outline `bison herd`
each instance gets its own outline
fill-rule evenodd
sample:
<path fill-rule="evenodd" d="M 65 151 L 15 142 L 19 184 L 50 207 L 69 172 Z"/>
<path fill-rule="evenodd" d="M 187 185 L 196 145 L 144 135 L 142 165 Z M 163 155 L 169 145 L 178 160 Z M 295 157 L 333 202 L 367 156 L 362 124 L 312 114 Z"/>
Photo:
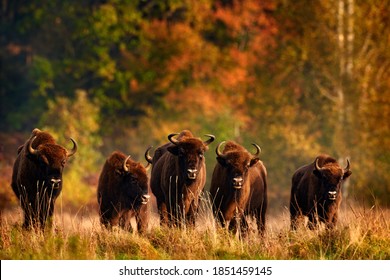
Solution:
<path fill-rule="evenodd" d="M 169 142 L 155 149 L 153 156 L 149 154 L 152 146 L 145 151 L 146 166 L 117 151 L 113 152 L 106 160 L 99 177 L 97 192 L 100 221 L 105 227 L 119 226 L 128 230 L 132 230 L 130 219 L 135 218 L 138 232 L 143 232 L 148 228 L 149 216 L 148 204 L 151 193 L 155 196 L 161 224 L 173 227 L 194 226 L 200 202 L 200 198 L 204 191 L 206 180 L 206 168 L 204 154 L 215 139 L 214 135 L 205 135 L 203 139 L 196 137 L 188 130 L 168 135 Z M 216 162 L 211 179 L 210 198 L 215 218 L 221 226 L 235 232 L 245 233 L 248 229 L 248 217 L 254 217 L 259 233 L 263 234 L 265 230 L 267 205 L 267 171 L 259 156 L 262 149 L 254 143 L 252 153 L 234 141 L 222 141 L 216 147 Z M 35 128 L 29 138 L 18 150 L 18 154 L 14 164 L 11 185 L 24 213 L 24 228 L 44 228 L 53 215 L 55 202 L 62 189 L 62 173 L 67 159 L 77 152 L 77 143 L 72 138 L 73 148 L 69 150 L 57 144 L 52 136 L 47 132 Z M 341 192 L 341 183 L 351 175 L 349 160 L 345 168 L 340 167 L 335 159 L 327 155 L 319 155 L 313 162 L 298 168 L 292 177 L 290 204 L 291 229 L 295 230 L 301 217 L 308 216 L 308 228 L 315 229 L 321 221 L 329 230 L 335 226 L 342 197 Z M 147 175 L 151 167 L 150 179 Z"/>

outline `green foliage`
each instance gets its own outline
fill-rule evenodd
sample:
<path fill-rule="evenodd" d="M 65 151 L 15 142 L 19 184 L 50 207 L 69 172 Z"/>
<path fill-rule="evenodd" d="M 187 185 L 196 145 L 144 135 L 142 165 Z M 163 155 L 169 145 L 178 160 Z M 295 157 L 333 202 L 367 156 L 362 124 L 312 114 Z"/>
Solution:
<path fill-rule="evenodd" d="M 72 137 L 78 144 L 78 149 L 74 159 L 72 160 L 73 164 L 82 170 L 87 173 L 95 169 L 100 159 L 100 155 L 96 152 L 102 144 L 98 134 L 99 128 L 99 108 L 98 104 L 90 102 L 85 91 L 77 90 L 74 101 L 65 97 L 58 97 L 53 100 L 48 102 L 48 109 L 42 116 L 41 122 L 40 126 L 45 130 L 50 131 L 56 139 L 63 139 L 63 136 Z M 69 142 L 68 144 L 64 146 L 69 146 Z"/>
<path fill-rule="evenodd" d="M 75 155 L 69 159 L 64 176 L 65 180 L 64 187 L 65 199 L 77 207 L 87 203 L 95 196 L 93 190 L 86 184 L 85 179 L 99 169 L 103 161 L 99 149 L 102 144 L 102 141 L 99 135 L 99 106 L 95 103 L 90 102 L 85 91 L 77 90 L 75 94 L 76 95 L 74 101 L 65 97 L 58 97 L 53 100 L 48 102 L 48 109 L 42 116 L 40 127 L 44 130 L 49 131 L 61 144 L 69 149 L 73 147 L 68 139 L 71 137 L 78 143 L 78 149 Z"/>

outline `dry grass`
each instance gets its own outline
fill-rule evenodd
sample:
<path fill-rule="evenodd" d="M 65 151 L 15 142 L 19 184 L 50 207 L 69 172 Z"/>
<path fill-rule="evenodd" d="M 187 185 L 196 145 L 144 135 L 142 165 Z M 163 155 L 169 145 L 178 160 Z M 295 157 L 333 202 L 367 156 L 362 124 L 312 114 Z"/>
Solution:
<path fill-rule="evenodd" d="M 343 209 L 338 226 L 332 231 L 327 231 L 323 229 L 312 231 L 302 228 L 294 232 L 289 231 L 289 218 L 287 210 L 282 210 L 279 214 L 268 217 L 267 230 L 263 238 L 254 229 L 245 238 L 238 238 L 215 224 L 209 204 L 205 203 L 201 207 L 196 227 L 181 229 L 160 227 L 157 216 L 153 213 L 148 233 L 141 235 L 137 233 L 131 233 L 115 228 L 111 231 L 101 227 L 95 209 L 82 208 L 77 213 L 70 213 L 61 208 L 56 213 L 53 228 L 44 232 L 26 231 L 21 228 L 22 216 L 20 208 L 15 208 L 3 213 L 1 218 L 0 239 L 0 259 L 6 259 L 115 259 L 279 259 L 390 259 L 390 211 L 373 208 L 369 209 L 353 207 Z"/>

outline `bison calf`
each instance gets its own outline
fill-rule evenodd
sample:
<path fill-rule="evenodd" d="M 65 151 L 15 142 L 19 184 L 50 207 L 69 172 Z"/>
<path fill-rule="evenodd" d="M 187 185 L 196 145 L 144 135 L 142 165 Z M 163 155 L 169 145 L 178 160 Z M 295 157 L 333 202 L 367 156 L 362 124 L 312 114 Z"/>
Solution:
<path fill-rule="evenodd" d="M 342 199 L 341 186 L 343 181 L 351 175 L 349 159 L 346 166 L 343 170 L 335 159 L 327 155 L 321 155 L 316 158 L 314 162 L 299 168 L 294 174 L 292 178 L 292 184 L 290 202 L 291 229 L 295 230 L 297 227 L 297 221 L 300 216 L 307 216 L 309 220 L 308 225 L 310 229 L 314 229 L 318 222 L 324 222 L 327 228 L 333 228 L 337 222 L 338 216 L 338 209 Z"/>
<path fill-rule="evenodd" d="M 23 226 L 26 228 L 35 227 L 44 228 L 47 220 L 52 217 L 54 210 L 54 204 L 62 189 L 62 173 L 67 160 L 70 156 L 74 155 L 77 149 L 77 143 L 71 138 L 73 145 L 73 149 L 68 151 L 63 147 L 57 144 L 53 137 L 47 132 L 42 131 L 38 129 L 34 129 L 30 138 L 18 150 L 18 154 L 14 163 L 11 186 L 18 199 L 20 200 L 20 204 L 24 212 L 24 222 Z"/>
<path fill-rule="evenodd" d="M 149 200 L 148 189 L 148 179 L 145 167 L 139 163 L 135 162 L 121 152 L 116 151 L 112 153 L 106 161 L 100 174 L 97 192 L 97 196 L 99 207 L 100 220 L 102 224 L 109 228 L 113 226 L 118 225 L 125 229 L 132 230 L 130 219 L 135 217 L 138 231 L 142 232 L 146 230 L 148 225 L 148 213 L 147 204 Z"/>
<path fill-rule="evenodd" d="M 255 154 L 251 154 L 244 148 L 238 144 L 232 141 L 228 141 L 225 146 L 223 152 L 220 152 L 220 147 L 224 142 L 220 143 L 216 148 L 217 162 L 213 172 L 210 191 L 214 211 L 218 219 L 222 226 L 229 225 L 229 229 L 233 231 L 237 231 L 237 224 L 239 221 L 242 232 L 247 231 L 248 225 L 246 218 L 247 215 L 254 215 L 260 232 L 263 233 L 265 229 L 265 219 L 267 207 L 267 173 L 265 167 L 258 157 L 261 148 L 257 145 L 253 144 L 257 150 Z"/>

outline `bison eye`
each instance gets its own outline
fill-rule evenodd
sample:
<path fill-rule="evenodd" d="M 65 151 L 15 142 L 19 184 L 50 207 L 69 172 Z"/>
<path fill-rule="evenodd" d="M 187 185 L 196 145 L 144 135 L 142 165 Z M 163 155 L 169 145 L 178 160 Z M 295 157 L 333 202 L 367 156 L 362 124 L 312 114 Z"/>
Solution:
<path fill-rule="evenodd" d="M 61 164 L 63 167 L 66 163 L 66 160 L 64 160 L 66 159 L 62 160 Z"/>
<path fill-rule="evenodd" d="M 203 153 L 199 153 L 199 158 L 203 158 L 204 157 Z"/>

